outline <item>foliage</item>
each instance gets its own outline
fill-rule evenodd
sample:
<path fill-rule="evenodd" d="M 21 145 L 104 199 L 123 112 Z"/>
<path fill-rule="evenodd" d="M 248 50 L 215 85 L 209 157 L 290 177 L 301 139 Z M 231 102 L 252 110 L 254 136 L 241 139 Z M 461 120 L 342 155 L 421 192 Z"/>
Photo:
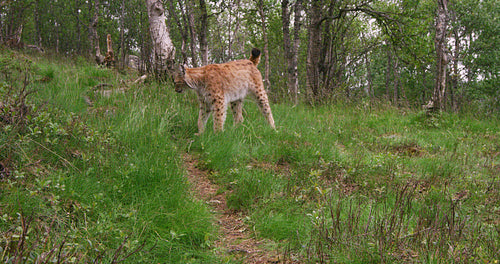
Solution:
<path fill-rule="evenodd" d="M 214 262 L 215 257 L 206 250 L 212 239 L 211 217 L 204 205 L 188 196 L 188 188 L 179 165 L 179 153 L 175 143 L 166 135 L 173 126 L 171 120 L 162 116 L 165 110 L 161 104 L 155 104 L 159 108 L 146 106 L 155 98 L 152 94 L 160 92 L 160 87 L 122 96 L 118 101 L 108 100 L 91 90 L 95 86 L 90 80 L 95 78 L 118 85 L 119 81 L 115 73 L 92 66 L 79 66 L 37 58 L 33 60 L 18 53 L 1 53 L 2 70 L 0 150 L 0 218 L 0 255 L 3 262 L 11 263 L 32 262 L 42 263 L 51 262 L 97 262 L 116 263 L 125 261 L 129 263 L 160 261 L 173 263 L 184 262 Z M 85 103 L 86 89 L 92 92 L 93 107 L 79 107 Z M 155 134 L 148 133 L 152 124 L 162 124 Z M 70 80 L 66 76 L 80 76 Z M 145 115 L 153 119 L 140 119 Z M 24 91 L 35 91 L 28 95 Z M 72 99 L 77 103 L 71 106 Z"/>
<path fill-rule="evenodd" d="M 317 14 L 310 2 L 303 3 L 302 26 L 298 56 L 298 79 L 302 100 L 330 102 L 326 98 L 344 101 L 358 101 L 367 98 L 375 100 L 389 100 L 396 105 L 422 106 L 430 99 L 435 82 L 436 61 L 434 47 L 436 2 L 432 0 L 368 1 L 348 0 L 336 1 L 322 0 L 315 2 L 318 7 Z M 264 43 L 261 21 L 257 6 L 260 1 L 251 0 L 211 1 L 182 0 L 178 1 L 163 1 L 178 61 L 199 65 L 203 49 L 207 49 L 208 63 L 218 63 L 246 57 L 252 47 L 268 47 L 270 66 L 270 96 L 273 100 L 292 98 L 287 89 L 287 72 L 283 33 L 281 3 L 274 1 L 262 1 L 266 24 L 267 43 Z M 94 12 L 94 6 L 99 5 L 99 21 L 97 27 L 101 47 L 105 47 L 105 35 L 111 34 L 115 53 L 119 54 L 120 62 L 129 54 L 139 55 L 143 61 L 148 61 L 150 50 L 147 15 L 144 2 L 140 0 L 128 1 L 62 1 L 33 0 L 29 1 L 6 1 L 1 7 L 0 25 L 2 30 L 1 41 L 5 44 L 21 30 L 21 43 L 34 44 L 49 51 L 54 51 L 60 54 L 94 56 L 92 41 L 87 34 Z M 448 109 L 467 111 L 470 106 L 495 117 L 499 111 L 498 94 L 498 1 L 490 0 L 485 1 L 457 0 L 450 2 L 448 37 L 449 62 L 446 95 Z M 318 47 L 311 47 L 311 25 L 313 17 L 318 17 Z M 307 61 L 314 62 L 314 67 L 320 76 L 313 77 L 307 70 Z M 312 88 L 310 81 L 317 77 L 319 88 Z M 312 89 L 320 89 L 323 96 L 316 98 L 309 94 L 319 92 Z M 320 49 L 315 53 L 318 58 L 311 58 L 311 49 Z M 206 48 L 202 42 L 202 35 L 206 40 Z M 290 7 L 296 2 L 290 1 Z"/>

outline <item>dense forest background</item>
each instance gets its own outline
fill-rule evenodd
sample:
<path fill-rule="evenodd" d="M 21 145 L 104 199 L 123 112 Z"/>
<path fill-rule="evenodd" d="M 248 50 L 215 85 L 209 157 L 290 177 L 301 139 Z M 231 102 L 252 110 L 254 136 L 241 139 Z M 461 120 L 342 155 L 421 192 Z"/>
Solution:
<path fill-rule="evenodd" d="M 495 0 L 385 0 L 319 0 L 313 1 L 291 0 L 274 1 L 266 0 L 175 0 L 163 2 L 171 37 L 176 49 L 176 61 L 193 67 L 248 57 L 251 47 L 259 47 L 263 52 L 261 70 L 273 100 L 302 100 L 312 103 L 328 100 L 381 100 L 404 106 L 419 107 L 430 100 L 437 85 L 438 65 L 443 64 L 445 83 L 443 108 L 452 111 L 471 110 L 498 114 L 500 107 L 499 70 L 500 2 Z M 139 70 L 147 71 L 151 48 L 145 0 L 104 1 L 100 0 L 0 0 L 0 39 L 2 44 L 14 47 L 30 47 L 49 53 L 94 59 L 97 47 L 106 47 L 106 35 L 111 35 L 118 68 L 123 68 L 129 55 L 135 55 L 145 62 Z M 438 55 L 439 11 L 444 2 L 444 63 Z"/>

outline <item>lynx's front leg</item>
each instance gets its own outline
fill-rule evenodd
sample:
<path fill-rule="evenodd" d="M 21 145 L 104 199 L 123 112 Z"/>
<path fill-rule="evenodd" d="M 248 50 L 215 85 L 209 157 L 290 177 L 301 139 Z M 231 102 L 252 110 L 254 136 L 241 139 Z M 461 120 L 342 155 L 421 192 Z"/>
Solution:
<path fill-rule="evenodd" d="M 204 102 L 200 102 L 199 116 L 198 121 L 198 131 L 197 135 L 201 135 L 204 131 L 207 121 L 210 115 L 211 110 L 209 106 Z"/>
<path fill-rule="evenodd" d="M 215 99 L 213 105 L 212 104 L 213 110 L 213 114 L 214 128 L 214 132 L 221 131 L 223 131 L 226 114 L 227 106 L 225 102 L 223 97 L 221 97 Z"/>

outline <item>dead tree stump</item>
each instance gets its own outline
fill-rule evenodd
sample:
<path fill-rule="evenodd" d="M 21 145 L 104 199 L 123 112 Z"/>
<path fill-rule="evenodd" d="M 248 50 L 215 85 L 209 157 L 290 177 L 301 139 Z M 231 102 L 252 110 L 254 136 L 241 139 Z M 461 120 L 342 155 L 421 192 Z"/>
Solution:
<path fill-rule="evenodd" d="M 107 52 L 104 59 L 104 63 L 106 67 L 110 67 L 114 66 L 115 61 L 114 54 L 112 46 L 112 41 L 111 36 L 109 33 L 107 36 Z"/>

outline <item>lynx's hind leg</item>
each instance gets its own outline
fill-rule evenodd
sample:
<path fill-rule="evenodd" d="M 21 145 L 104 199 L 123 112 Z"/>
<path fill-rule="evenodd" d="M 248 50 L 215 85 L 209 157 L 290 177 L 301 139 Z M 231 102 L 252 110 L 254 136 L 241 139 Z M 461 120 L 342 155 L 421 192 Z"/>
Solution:
<path fill-rule="evenodd" d="M 262 113 L 265 117 L 270 126 L 274 129 L 275 129 L 275 125 L 268 98 L 263 86 L 261 86 L 261 88 L 256 90 L 255 94 L 258 104 Z"/>
<path fill-rule="evenodd" d="M 243 120 L 242 110 L 243 106 L 243 101 L 241 100 L 236 100 L 238 101 L 231 102 L 231 107 L 233 115 L 234 121 L 234 125 L 235 125 L 242 122 Z"/>

